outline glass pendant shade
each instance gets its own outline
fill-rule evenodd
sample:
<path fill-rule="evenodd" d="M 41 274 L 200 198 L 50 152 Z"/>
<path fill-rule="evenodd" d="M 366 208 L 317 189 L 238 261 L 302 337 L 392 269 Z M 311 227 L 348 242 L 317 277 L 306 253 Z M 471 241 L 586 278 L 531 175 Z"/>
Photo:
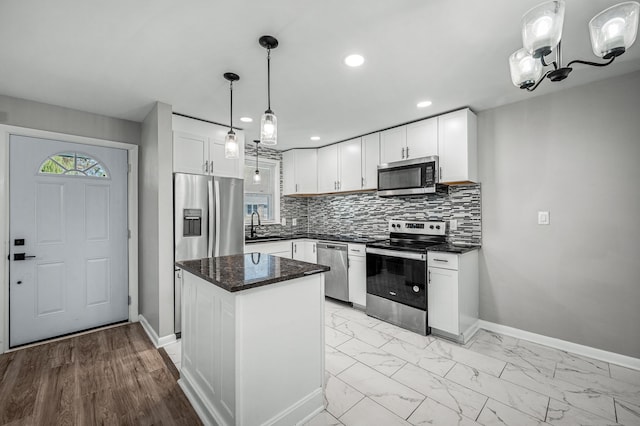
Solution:
<path fill-rule="evenodd" d="M 589 23 L 589 29 L 593 51 L 596 56 L 608 59 L 614 56 L 619 56 L 633 44 L 637 36 L 638 24 L 638 17 L 640 10 L 640 3 L 632 1 L 618 4 L 603 11 L 594 17 Z"/>
<path fill-rule="evenodd" d="M 260 142 L 266 145 L 277 145 L 277 118 L 271 110 L 267 110 L 262 116 L 261 121 L 261 137 Z"/>
<path fill-rule="evenodd" d="M 239 148 L 236 134 L 231 129 L 227 134 L 225 138 L 225 158 L 232 159 L 237 159 L 239 156 Z"/>
<path fill-rule="evenodd" d="M 535 58 L 539 58 L 550 53 L 557 45 L 561 38 L 563 26 L 565 7 L 564 1 L 551 1 L 539 5 L 528 11 L 522 18 L 522 36 L 524 48 Z"/>
<path fill-rule="evenodd" d="M 509 62 L 512 81 L 515 86 L 521 88 L 526 88 L 532 86 L 538 81 L 542 74 L 543 69 L 541 61 L 542 60 L 534 58 L 524 47 L 510 55 Z"/>
<path fill-rule="evenodd" d="M 259 170 L 256 170 L 254 175 L 253 177 L 253 181 L 255 184 L 259 184 L 261 181 L 261 176 L 259 172 Z"/>

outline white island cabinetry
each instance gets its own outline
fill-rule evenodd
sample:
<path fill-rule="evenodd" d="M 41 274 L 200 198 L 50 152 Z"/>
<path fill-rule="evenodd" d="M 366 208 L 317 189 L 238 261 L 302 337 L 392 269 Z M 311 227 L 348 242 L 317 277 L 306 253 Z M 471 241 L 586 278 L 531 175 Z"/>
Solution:
<path fill-rule="evenodd" d="M 186 262 L 182 265 L 184 276 L 181 379 L 179 383 L 203 422 L 208 425 L 243 426 L 266 425 L 291 425 L 303 423 L 324 409 L 323 389 L 324 371 L 324 275 L 318 266 L 262 254 L 255 265 L 250 255 L 240 255 Z M 241 278 L 249 288 L 236 291 L 222 288 L 210 280 L 223 282 L 230 274 Z M 213 261 L 204 278 L 200 272 L 189 268 L 187 262 L 202 262 Z M 268 281 L 289 273 L 293 278 L 254 287 L 262 279 Z M 236 265 L 238 259 L 244 259 L 245 267 Z"/>

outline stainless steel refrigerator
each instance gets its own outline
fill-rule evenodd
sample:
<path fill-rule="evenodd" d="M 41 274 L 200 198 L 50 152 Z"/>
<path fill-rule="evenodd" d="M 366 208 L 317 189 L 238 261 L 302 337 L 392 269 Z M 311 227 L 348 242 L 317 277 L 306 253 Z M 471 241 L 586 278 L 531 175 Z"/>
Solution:
<path fill-rule="evenodd" d="M 178 173 L 174 173 L 174 227 L 175 261 L 239 254 L 243 252 L 244 238 L 244 225 L 243 202 L 244 192 L 242 179 Z M 176 271 L 176 278 L 174 282 L 175 306 L 175 333 L 181 333 L 181 306 L 182 286 L 181 271 Z"/>

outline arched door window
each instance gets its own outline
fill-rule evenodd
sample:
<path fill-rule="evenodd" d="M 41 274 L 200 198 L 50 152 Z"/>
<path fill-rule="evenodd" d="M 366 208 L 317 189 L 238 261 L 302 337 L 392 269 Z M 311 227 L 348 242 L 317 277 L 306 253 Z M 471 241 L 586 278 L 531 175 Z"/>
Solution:
<path fill-rule="evenodd" d="M 97 160 L 85 154 L 74 152 L 62 152 L 49 157 L 40 165 L 39 174 L 52 175 L 83 176 L 101 178 L 108 178 L 109 176 L 106 168 Z"/>

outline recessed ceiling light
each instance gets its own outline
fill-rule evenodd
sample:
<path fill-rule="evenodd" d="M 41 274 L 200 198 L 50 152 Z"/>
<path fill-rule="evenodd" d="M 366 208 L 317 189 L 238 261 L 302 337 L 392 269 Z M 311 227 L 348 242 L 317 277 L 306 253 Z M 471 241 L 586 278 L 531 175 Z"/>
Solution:
<path fill-rule="evenodd" d="M 347 56 L 344 60 L 345 64 L 351 67 L 356 67 L 361 66 L 364 62 L 364 57 L 358 54 L 354 54 Z"/>
<path fill-rule="evenodd" d="M 241 116 L 240 121 L 247 123 L 249 123 L 253 121 L 253 119 L 249 117 L 242 117 Z"/>
<path fill-rule="evenodd" d="M 432 105 L 432 101 L 428 101 L 428 100 L 426 101 L 422 101 L 416 104 L 418 108 L 423 108 L 428 107 Z"/>
<path fill-rule="evenodd" d="M 320 140 L 320 137 L 318 136 L 313 136 L 309 138 L 313 141 L 317 141 Z"/>

